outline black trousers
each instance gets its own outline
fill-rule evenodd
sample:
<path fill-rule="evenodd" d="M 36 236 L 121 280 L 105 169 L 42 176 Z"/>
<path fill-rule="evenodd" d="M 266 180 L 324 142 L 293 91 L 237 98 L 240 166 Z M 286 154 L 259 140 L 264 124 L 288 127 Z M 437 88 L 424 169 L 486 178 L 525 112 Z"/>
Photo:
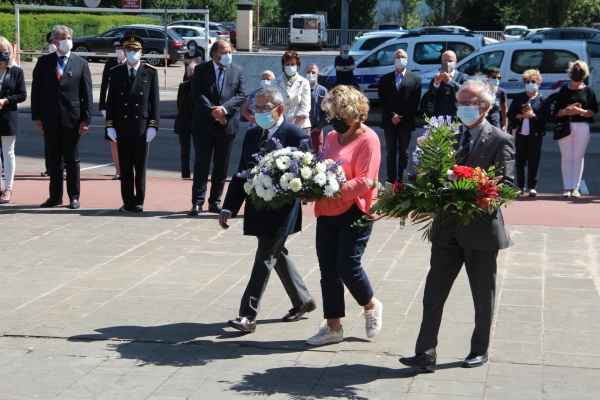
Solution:
<path fill-rule="evenodd" d="M 239 316 L 254 320 L 260 310 L 260 302 L 263 294 L 267 286 L 271 271 L 275 269 L 292 303 L 293 310 L 297 311 L 310 300 L 310 295 L 304 282 L 290 257 L 289 258 L 285 243 L 287 236 L 264 236 L 258 238 L 258 246 L 250 279 L 242 298 L 239 312 Z"/>
<path fill-rule="evenodd" d="M 192 192 L 192 204 L 202 206 L 205 201 L 208 178 L 211 161 L 213 161 L 210 195 L 208 199 L 208 204 L 220 204 L 223 191 L 226 180 L 235 134 L 229 136 L 222 126 L 216 126 L 209 134 L 204 134 L 192 133 L 195 152 L 194 170 Z"/>
<path fill-rule="evenodd" d="M 401 129 L 395 128 L 384 128 L 384 134 L 386 143 L 387 153 L 386 160 L 388 179 L 387 181 L 391 183 L 402 179 L 404 171 L 407 169 L 408 161 L 408 149 L 411 138 L 411 131 L 399 130 Z M 399 157 L 397 162 L 398 155 Z"/>
<path fill-rule="evenodd" d="M 145 196 L 146 171 L 148 151 L 148 144 L 146 141 L 146 135 L 136 137 L 117 137 L 117 144 L 118 154 L 121 171 L 120 177 L 121 189 L 121 193 L 124 205 L 127 207 L 133 207 L 139 205 L 143 207 Z"/>
<path fill-rule="evenodd" d="M 48 171 L 50 178 L 49 197 L 53 200 L 60 200 L 63 196 L 63 169 L 62 165 L 63 161 L 67 174 L 66 179 L 67 193 L 70 199 L 79 199 L 80 195 L 80 162 L 78 149 L 78 145 L 80 138 L 78 131 L 78 127 L 74 128 L 48 128 L 44 127 L 44 138 L 45 144 L 48 154 Z"/>
<path fill-rule="evenodd" d="M 191 150 L 192 132 L 191 127 L 186 127 L 183 133 L 178 134 L 179 138 L 179 142 L 181 151 L 180 153 L 181 167 L 181 178 L 190 178 L 190 156 Z"/>
<path fill-rule="evenodd" d="M 543 140 L 543 136 L 532 133 L 528 135 L 522 135 L 517 133 L 515 140 L 516 153 L 515 158 L 516 175 L 518 188 L 524 188 L 535 189 L 537 185 L 539 167 L 542 149 Z M 527 169 L 527 181 L 525 181 L 525 173 Z"/>
<path fill-rule="evenodd" d="M 430 270 L 427 277 L 423 300 L 423 317 L 420 330 L 415 349 L 416 353 L 426 353 L 436 357 L 437 338 L 442 318 L 444 305 L 454 282 L 464 263 L 469 281 L 475 310 L 475 326 L 471 340 L 471 352 L 482 355 L 488 351 L 495 300 L 495 284 L 497 267 L 496 260 L 498 251 L 485 251 L 465 249 L 460 246 L 454 237 L 447 245 L 432 244 L 430 266 Z"/>

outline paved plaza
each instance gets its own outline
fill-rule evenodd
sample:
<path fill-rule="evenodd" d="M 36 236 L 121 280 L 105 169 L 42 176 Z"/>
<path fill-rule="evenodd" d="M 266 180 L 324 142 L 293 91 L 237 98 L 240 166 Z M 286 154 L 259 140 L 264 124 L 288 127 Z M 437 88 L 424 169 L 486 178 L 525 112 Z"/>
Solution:
<path fill-rule="evenodd" d="M 277 277 L 273 274 L 263 300 L 256 333 L 243 336 L 225 325 L 228 319 L 235 317 L 253 259 L 257 239 L 242 236 L 242 218 L 233 219 L 229 231 L 221 231 L 213 214 L 193 218 L 174 212 L 146 212 L 134 215 L 103 209 L 64 210 L 14 205 L 0 209 L 3 244 L 0 255 L 0 399 L 212 399 L 233 397 L 391 399 L 597 399 L 600 392 L 600 228 L 509 225 L 515 246 L 499 253 L 497 305 L 492 334 L 491 361 L 481 368 L 463 369 L 459 365 L 468 352 L 473 322 L 473 308 L 467 277 L 462 271 L 447 302 L 439 339 L 437 373 L 420 375 L 398 363 L 399 356 L 412 355 L 422 313 L 421 303 L 430 250 L 415 227 L 400 228 L 396 221 L 377 222 L 363 261 L 377 296 L 384 305 L 383 331 L 371 341 L 366 338 L 361 310 L 348 293 L 343 343 L 317 348 L 304 345 L 322 321 L 321 295 L 314 239 L 316 219 L 306 216 L 303 231 L 289 239 L 288 249 L 320 308 L 295 324 L 279 322 L 291 306 Z"/>

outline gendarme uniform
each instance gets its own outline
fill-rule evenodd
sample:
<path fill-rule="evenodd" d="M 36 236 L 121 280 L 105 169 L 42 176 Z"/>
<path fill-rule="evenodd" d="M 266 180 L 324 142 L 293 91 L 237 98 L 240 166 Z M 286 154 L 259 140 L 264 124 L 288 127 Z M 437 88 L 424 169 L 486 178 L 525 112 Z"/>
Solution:
<path fill-rule="evenodd" d="M 145 189 L 146 164 L 148 152 L 147 132 L 149 127 L 158 130 L 159 126 L 160 104 L 157 69 L 151 65 L 139 62 L 132 66 L 127 62 L 111 68 L 108 95 L 106 101 L 106 128 L 112 128 L 116 130 L 118 153 L 121 169 L 121 192 L 124 204 L 121 211 L 141 211 L 144 201 Z M 123 48 L 142 48 L 144 43 L 142 38 L 135 36 L 127 36 L 122 39 Z"/>

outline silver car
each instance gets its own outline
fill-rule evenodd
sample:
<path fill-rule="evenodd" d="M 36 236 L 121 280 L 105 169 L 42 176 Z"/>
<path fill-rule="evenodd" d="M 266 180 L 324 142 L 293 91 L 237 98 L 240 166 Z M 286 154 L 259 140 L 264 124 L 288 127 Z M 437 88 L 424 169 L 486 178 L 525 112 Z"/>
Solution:
<path fill-rule="evenodd" d="M 350 48 L 349 55 L 357 60 L 361 57 L 385 42 L 392 39 L 397 38 L 408 32 L 406 31 L 381 31 L 376 32 L 371 32 L 362 36 L 355 38 L 355 41 Z"/>
<path fill-rule="evenodd" d="M 212 22 L 209 22 L 209 37 L 216 37 L 217 40 L 225 40 L 231 43 L 230 38 L 229 32 L 223 25 Z M 205 20 L 181 20 L 170 23 L 169 26 L 194 26 L 202 28 L 205 28 Z"/>

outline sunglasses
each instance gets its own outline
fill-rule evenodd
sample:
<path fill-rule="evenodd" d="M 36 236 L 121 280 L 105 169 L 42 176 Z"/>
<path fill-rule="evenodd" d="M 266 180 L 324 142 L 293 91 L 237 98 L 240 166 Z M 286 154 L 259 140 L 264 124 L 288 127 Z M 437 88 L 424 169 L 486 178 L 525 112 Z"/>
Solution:
<path fill-rule="evenodd" d="M 490 79 L 501 79 L 501 76 L 490 76 Z"/>
<path fill-rule="evenodd" d="M 525 84 L 537 84 L 537 81 L 535 80 L 525 80 Z"/>

